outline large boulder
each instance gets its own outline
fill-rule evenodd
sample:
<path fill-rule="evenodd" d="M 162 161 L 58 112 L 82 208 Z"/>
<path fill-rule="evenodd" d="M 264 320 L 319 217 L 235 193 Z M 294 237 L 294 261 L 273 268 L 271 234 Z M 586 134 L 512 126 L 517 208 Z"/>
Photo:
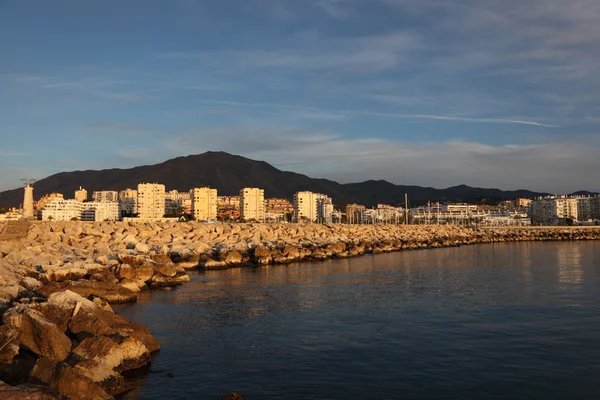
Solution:
<path fill-rule="evenodd" d="M 11 386 L 0 380 L 0 399 L 5 400 L 58 400 L 59 398 L 54 396 L 52 392 L 49 388 L 41 386 L 26 384 L 15 386 Z"/>
<path fill-rule="evenodd" d="M 105 336 L 97 336 L 83 340 L 72 352 L 80 361 L 74 367 L 75 370 L 85 376 L 105 390 L 108 394 L 118 394 L 128 389 L 128 385 L 125 385 L 120 373 L 124 371 L 139 368 L 149 363 L 150 359 L 150 352 L 142 342 L 132 337 L 125 339 L 120 344 Z"/>
<path fill-rule="evenodd" d="M 111 399 L 113 398 L 98 385 L 78 370 L 65 363 L 60 363 L 54 368 L 51 380 L 50 386 L 56 390 L 62 395 L 72 400 L 98 400 Z"/>
<path fill-rule="evenodd" d="M 8 325 L 0 325 L 0 364 L 11 364 L 14 358 L 19 352 L 19 338 L 21 333 L 20 329 L 14 326 Z"/>
<path fill-rule="evenodd" d="M 5 312 L 3 318 L 4 324 L 18 328 L 21 332 L 19 339 L 20 346 L 40 356 L 46 356 L 57 361 L 61 361 L 65 359 L 71 350 L 71 340 L 61 331 L 57 325 L 51 322 L 40 312 L 22 305 L 19 305 Z"/>
<path fill-rule="evenodd" d="M 129 289 L 118 284 L 114 284 L 110 282 L 105 282 L 81 280 L 80 281 L 60 282 L 52 282 L 34 291 L 48 298 L 51 294 L 67 290 L 74 292 L 85 298 L 92 296 L 99 297 L 111 303 L 124 303 L 137 301 L 137 294 Z"/>

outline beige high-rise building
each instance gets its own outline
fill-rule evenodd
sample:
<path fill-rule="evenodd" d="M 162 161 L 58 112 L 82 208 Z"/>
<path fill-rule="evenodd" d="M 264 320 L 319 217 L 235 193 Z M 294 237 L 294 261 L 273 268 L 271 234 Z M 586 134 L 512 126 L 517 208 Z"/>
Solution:
<path fill-rule="evenodd" d="M 165 213 L 165 186 L 162 184 L 156 184 L 146 183 L 144 184 L 138 184 L 137 191 L 137 196 L 138 218 L 162 218 Z"/>
<path fill-rule="evenodd" d="M 293 198 L 294 210 L 294 222 L 316 222 L 318 215 L 317 206 L 317 202 L 318 194 L 307 191 L 304 191 L 295 193 Z"/>
<path fill-rule="evenodd" d="M 247 221 L 254 220 L 260 222 L 264 222 L 265 218 L 265 211 L 264 190 L 256 188 L 245 188 L 239 191 L 240 201 L 240 219 L 243 221 Z"/>
<path fill-rule="evenodd" d="M 192 214 L 195 220 L 200 221 L 212 221 L 217 219 L 217 190 L 206 187 L 201 188 L 195 188 L 191 190 L 192 210 Z"/>
<path fill-rule="evenodd" d="M 80 186 L 79 190 L 76 190 L 74 194 L 74 199 L 78 201 L 83 202 L 87 201 L 88 194 L 87 190 L 84 189 Z"/>
<path fill-rule="evenodd" d="M 33 187 L 31 184 L 27 184 L 24 189 L 23 212 L 23 218 L 29 219 L 34 217 L 34 206 L 33 191 Z"/>

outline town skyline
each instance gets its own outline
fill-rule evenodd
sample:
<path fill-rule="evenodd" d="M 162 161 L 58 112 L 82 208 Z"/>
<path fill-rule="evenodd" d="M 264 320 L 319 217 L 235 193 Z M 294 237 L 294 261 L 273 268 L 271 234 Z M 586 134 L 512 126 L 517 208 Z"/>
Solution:
<path fill-rule="evenodd" d="M 596 22 L 600 13 L 594 0 L 544 0 L 496 2 L 471 0 L 418 2 L 410 0 L 310 0 L 305 2 L 260 0 L 214 2 L 196 1 L 106 1 L 99 3 L 60 1 L 38 3 L 27 0 L 4 4 L 0 19 L 4 52 L 0 75 L 0 102 L 2 109 L 0 164 L 0 190 L 19 187 L 19 177 L 41 178 L 61 171 L 130 167 L 215 149 L 266 161 L 279 168 L 344 183 L 380 178 L 396 184 L 448 187 L 463 184 L 476 187 L 523 188 L 552 193 L 600 189 L 592 171 L 599 169 L 600 129 L 597 66 L 600 62 L 600 31 Z"/>

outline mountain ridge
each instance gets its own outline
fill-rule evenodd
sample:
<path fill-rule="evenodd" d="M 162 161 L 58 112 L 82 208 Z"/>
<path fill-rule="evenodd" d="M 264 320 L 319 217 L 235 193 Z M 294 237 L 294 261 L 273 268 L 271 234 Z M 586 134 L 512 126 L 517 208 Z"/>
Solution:
<path fill-rule="evenodd" d="M 280 170 L 268 163 L 222 152 L 214 152 L 176 157 L 157 164 L 151 164 L 128 168 L 112 168 L 100 170 L 81 170 L 56 173 L 34 183 L 34 194 L 36 199 L 53 192 L 62 193 L 67 198 L 72 198 L 74 191 L 83 186 L 91 196 L 92 192 L 98 190 L 121 190 L 129 188 L 136 188 L 138 183 L 151 182 L 163 183 L 168 190 L 186 191 L 194 187 L 209 186 L 216 189 L 220 195 L 237 195 L 242 187 L 259 187 L 265 190 L 265 197 L 280 197 L 292 199 L 294 192 L 305 190 L 321 193 L 331 196 L 336 205 L 355 203 L 371 206 L 381 203 L 397 205 L 404 203 L 404 194 L 408 193 L 410 205 L 414 206 L 436 201 L 493 202 L 520 197 L 531 197 L 548 194 L 523 189 L 508 191 L 498 189 L 471 187 L 463 184 L 441 189 L 411 185 L 397 185 L 387 181 L 371 179 L 363 182 L 342 184 L 323 178 L 313 178 L 294 172 Z M 21 188 L 0 192 L 0 205 L 17 206 L 22 202 L 23 190 Z"/>

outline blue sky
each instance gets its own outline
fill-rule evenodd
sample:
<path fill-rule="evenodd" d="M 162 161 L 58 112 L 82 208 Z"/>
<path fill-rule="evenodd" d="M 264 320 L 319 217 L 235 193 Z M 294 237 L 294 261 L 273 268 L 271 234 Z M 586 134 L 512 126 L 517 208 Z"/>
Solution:
<path fill-rule="evenodd" d="M 19 187 L 19 178 L 42 178 L 56 172 L 153 164 L 177 156 L 220 150 L 267 161 L 279 168 L 345 182 L 382 178 L 398 184 L 444 187 L 460 184 L 507 189 L 525 188 L 558 193 L 583 189 L 600 191 L 600 5 L 597 0 L 453 0 L 147 0 L 61 1 L 3 0 L 0 5 L 0 190 Z"/>

